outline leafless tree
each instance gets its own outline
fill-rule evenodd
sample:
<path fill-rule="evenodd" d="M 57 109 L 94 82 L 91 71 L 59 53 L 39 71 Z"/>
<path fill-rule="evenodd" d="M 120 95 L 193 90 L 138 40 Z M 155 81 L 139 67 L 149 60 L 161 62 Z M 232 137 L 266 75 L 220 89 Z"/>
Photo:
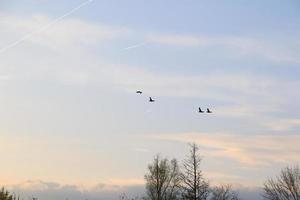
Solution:
<path fill-rule="evenodd" d="M 121 194 L 119 199 L 122 200 L 138 200 L 141 199 L 137 196 L 133 197 L 129 197 L 124 193 L 122 194 Z"/>
<path fill-rule="evenodd" d="M 170 161 L 166 158 L 162 159 L 158 154 L 154 159 L 152 165 L 151 163 L 148 167 L 149 172 L 145 175 L 146 185 L 146 198 L 144 199 L 157 200 L 174 200 L 178 199 L 179 195 L 180 175 L 179 167 L 177 162 L 175 158 Z"/>
<path fill-rule="evenodd" d="M 212 189 L 211 200 L 239 200 L 238 194 L 232 190 L 232 189 L 231 185 L 227 184 L 223 185 L 217 186 Z"/>
<path fill-rule="evenodd" d="M 201 157 L 199 153 L 199 147 L 194 143 L 190 145 L 190 152 L 186 159 L 185 159 L 183 164 L 182 181 L 182 195 L 183 199 L 188 200 L 204 200 L 208 198 L 209 192 L 209 185 L 208 181 L 204 179 L 202 172 L 200 168 L 201 161 Z"/>
<path fill-rule="evenodd" d="M 264 187 L 264 191 L 263 196 L 265 199 L 272 200 L 300 200 L 300 171 L 299 166 L 294 166 L 296 167 L 287 167 L 281 170 L 281 172 L 279 176 L 278 176 L 274 179 L 270 179 L 265 182 Z"/>

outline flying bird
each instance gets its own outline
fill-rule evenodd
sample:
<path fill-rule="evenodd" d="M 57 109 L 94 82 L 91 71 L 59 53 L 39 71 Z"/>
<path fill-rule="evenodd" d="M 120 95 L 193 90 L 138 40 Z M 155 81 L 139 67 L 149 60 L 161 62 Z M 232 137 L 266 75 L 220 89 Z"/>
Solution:
<path fill-rule="evenodd" d="M 138 94 L 142 94 L 142 91 L 139 90 L 135 92 Z"/>
<path fill-rule="evenodd" d="M 149 102 L 153 102 L 156 101 L 151 98 L 153 97 L 149 97 Z"/>
<path fill-rule="evenodd" d="M 212 113 L 213 112 L 209 110 L 209 109 L 208 107 L 206 112 L 208 113 Z"/>
<path fill-rule="evenodd" d="M 204 113 L 204 110 L 203 112 L 199 106 L 199 113 Z"/>

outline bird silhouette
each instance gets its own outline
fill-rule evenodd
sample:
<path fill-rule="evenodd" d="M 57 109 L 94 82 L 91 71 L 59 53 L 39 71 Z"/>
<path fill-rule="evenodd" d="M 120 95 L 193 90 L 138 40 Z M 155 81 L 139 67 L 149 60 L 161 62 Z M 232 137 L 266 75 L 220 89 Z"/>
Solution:
<path fill-rule="evenodd" d="M 142 94 L 142 91 L 139 90 L 135 92 L 138 94 Z"/>
<path fill-rule="evenodd" d="M 204 110 L 203 112 L 199 106 L 199 113 L 204 113 Z"/>
<path fill-rule="evenodd" d="M 153 102 L 156 101 L 151 98 L 153 97 L 149 97 L 149 102 Z"/>
<path fill-rule="evenodd" d="M 208 113 L 212 113 L 213 112 L 209 110 L 209 109 L 208 107 L 206 112 Z"/>

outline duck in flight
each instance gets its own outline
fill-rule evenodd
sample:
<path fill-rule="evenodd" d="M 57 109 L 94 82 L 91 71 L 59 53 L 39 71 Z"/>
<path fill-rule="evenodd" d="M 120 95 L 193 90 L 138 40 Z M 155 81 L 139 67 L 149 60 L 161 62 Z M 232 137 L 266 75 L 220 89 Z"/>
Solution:
<path fill-rule="evenodd" d="M 135 92 L 138 94 L 142 94 L 142 91 L 139 90 Z"/>
<path fill-rule="evenodd" d="M 204 110 L 203 112 L 199 106 L 199 113 L 204 113 Z"/>
<path fill-rule="evenodd" d="M 209 110 L 209 109 L 208 107 L 206 112 L 208 113 L 212 113 L 213 112 Z"/>
<path fill-rule="evenodd" d="M 156 101 L 151 98 L 153 97 L 149 97 L 149 102 L 153 102 Z"/>

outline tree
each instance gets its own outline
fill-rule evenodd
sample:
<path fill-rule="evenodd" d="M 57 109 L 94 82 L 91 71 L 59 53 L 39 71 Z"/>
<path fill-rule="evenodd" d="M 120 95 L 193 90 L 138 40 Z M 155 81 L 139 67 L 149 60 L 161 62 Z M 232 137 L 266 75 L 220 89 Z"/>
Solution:
<path fill-rule="evenodd" d="M 119 199 L 122 200 L 138 200 L 141 199 L 137 196 L 133 197 L 129 197 L 124 193 L 122 194 L 121 195 Z"/>
<path fill-rule="evenodd" d="M 225 184 L 227 185 L 221 185 L 214 188 L 212 190 L 211 200 L 239 200 L 238 194 L 232 190 L 232 189 L 231 185 Z"/>
<path fill-rule="evenodd" d="M 201 171 L 200 167 L 201 161 L 201 157 L 199 153 L 199 147 L 194 143 L 190 145 L 190 153 L 184 161 L 183 165 L 182 182 L 182 195 L 183 199 L 188 200 L 204 200 L 208 198 L 209 192 L 209 183 L 203 177 L 202 171 Z"/>
<path fill-rule="evenodd" d="M 17 196 L 10 194 L 10 192 L 9 192 L 3 188 L 2 188 L 0 192 L 0 200 L 15 200 L 20 199 L 15 197 Z"/>
<path fill-rule="evenodd" d="M 264 191 L 263 196 L 265 199 L 272 200 L 300 200 L 300 171 L 299 166 L 294 166 L 296 167 L 287 167 L 281 170 L 281 172 L 279 176 L 278 176 L 274 179 L 270 179 L 265 182 L 264 187 Z"/>
<path fill-rule="evenodd" d="M 174 200 L 178 199 L 179 195 L 180 175 L 179 167 L 176 159 L 172 159 L 170 162 L 167 158 L 161 159 L 159 155 L 157 155 L 154 159 L 152 165 L 151 163 L 148 167 L 149 172 L 145 175 L 146 185 L 146 199 L 155 200 Z"/>

